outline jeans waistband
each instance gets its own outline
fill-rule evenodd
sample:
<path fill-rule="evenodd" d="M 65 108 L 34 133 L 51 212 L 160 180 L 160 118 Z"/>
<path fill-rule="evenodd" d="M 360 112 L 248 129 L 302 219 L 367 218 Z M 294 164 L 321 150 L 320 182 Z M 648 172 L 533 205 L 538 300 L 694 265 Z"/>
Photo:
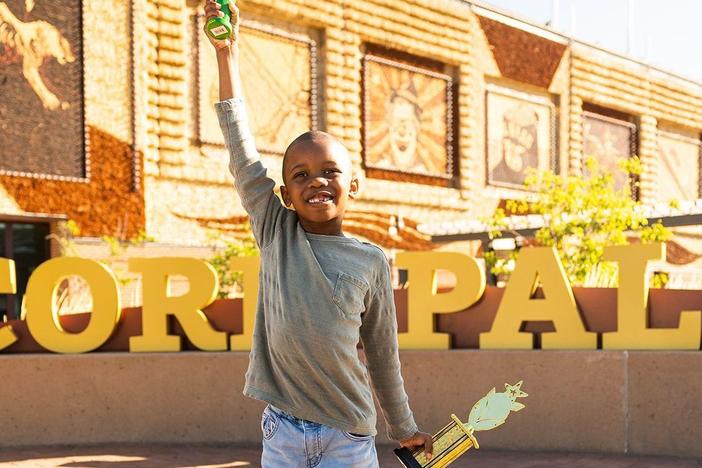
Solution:
<path fill-rule="evenodd" d="M 271 404 L 268 404 L 270 410 L 277 414 L 279 416 L 289 420 L 290 421 L 298 424 L 302 424 L 307 421 L 306 420 L 299 418 L 296 417 L 275 406 Z"/>
<path fill-rule="evenodd" d="M 316 423 L 311 421 L 298 418 L 271 404 L 268 404 L 269 409 L 273 412 L 278 416 L 286 419 L 300 426 L 304 426 L 306 422 L 308 425 L 319 426 L 323 426 L 319 423 Z M 358 437 L 365 437 L 367 434 L 361 434 L 349 433 L 352 435 Z"/>

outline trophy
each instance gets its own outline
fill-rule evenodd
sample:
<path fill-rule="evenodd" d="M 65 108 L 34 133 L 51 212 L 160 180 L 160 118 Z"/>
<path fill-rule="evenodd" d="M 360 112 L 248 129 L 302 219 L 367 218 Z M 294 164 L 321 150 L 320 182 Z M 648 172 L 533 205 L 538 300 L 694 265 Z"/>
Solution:
<path fill-rule="evenodd" d="M 423 446 L 411 450 L 405 447 L 394 449 L 394 453 L 403 465 L 408 468 L 439 468 L 446 467 L 462 454 L 472 447 L 479 449 L 479 444 L 473 433 L 477 431 L 490 430 L 503 424 L 511 411 L 519 411 L 526 406 L 515 400 L 520 397 L 528 397 L 527 393 L 521 390 L 522 380 L 514 385 L 505 384 L 505 391 L 501 393 L 496 393 L 494 388 L 474 405 L 469 415 L 467 423 L 462 423 L 455 414 L 451 414 L 452 421 L 433 436 L 433 451 L 434 455 L 430 460 L 426 458 Z"/>

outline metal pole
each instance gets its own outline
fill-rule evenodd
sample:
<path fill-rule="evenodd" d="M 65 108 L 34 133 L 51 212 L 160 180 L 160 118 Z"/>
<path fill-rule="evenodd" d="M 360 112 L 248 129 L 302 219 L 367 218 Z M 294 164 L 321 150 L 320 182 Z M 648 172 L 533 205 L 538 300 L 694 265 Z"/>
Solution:
<path fill-rule="evenodd" d="M 551 27 L 554 29 L 559 29 L 560 24 L 559 23 L 559 0 L 552 0 L 552 8 Z"/>
<path fill-rule="evenodd" d="M 634 41 L 633 39 L 634 17 L 634 0 L 628 0 L 627 7 L 627 54 L 632 56 L 633 52 L 633 45 Z"/>

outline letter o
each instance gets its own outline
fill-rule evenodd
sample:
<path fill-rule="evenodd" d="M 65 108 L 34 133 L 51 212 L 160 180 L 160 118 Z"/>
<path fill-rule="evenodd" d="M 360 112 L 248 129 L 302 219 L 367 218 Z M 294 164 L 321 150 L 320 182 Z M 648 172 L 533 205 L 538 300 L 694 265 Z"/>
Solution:
<path fill-rule="evenodd" d="M 121 312 L 118 283 L 114 273 L 104 265 L 94 260 L 75 257 L 61 257 L 47 260 L 34 270 L 27 284 L 25 301 L 27 326 L 32 336 L 40 345 L 48 350 L 59 353 L 81 353 L 91 351 L 103 345 L 113 333 L 119 320 Z M 93 299 L 93 310 L 87 327 L 79 333 L 70 333 L 64 330 L 60 323 L 54 298 L 61 280 L 72 275 L 82 276 L 89 285 Z"/>

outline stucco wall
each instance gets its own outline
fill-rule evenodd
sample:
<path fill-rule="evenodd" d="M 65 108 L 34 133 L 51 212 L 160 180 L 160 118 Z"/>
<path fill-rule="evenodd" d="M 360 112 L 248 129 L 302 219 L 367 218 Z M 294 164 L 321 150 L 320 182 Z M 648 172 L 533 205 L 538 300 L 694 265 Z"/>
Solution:
<path fill-rule="evenodd" d="M 702 456 L 695 428 L 702 415 L 702 408 L 697 402 L 702 386 L 700 375 L 688 371 L 702 365 L 702 354 L 694 352 L 534 351 L 402 351 L 401 358 L 405 386 L 418 424 L 427 432 L 437 431 L 447 423 L 452 412 L 465 422 L 471 406 L 494 386 L 498 392 L 504 390 L 503 384 L 525 380 L 522 388 L 529 396 L 521 400 L 527 408 L 510 415 L 503 427 L 477 434 L 482 449 L 543 450 Z M 264 405 L 241 395 L 248 353 L 185 352 L 172 354 L 97 353 L 82 355 L 26 355 L 0 356 L 0 372 L 7 377 L 0 382 L 0 390 L 7 395 L 22 395 L 4 406 L 2 446 L 157 442 L 180 443 L 260 443 L 260 414 Z M 388 442 L 382 420 L 378 425 L 378 443 Z"/>

